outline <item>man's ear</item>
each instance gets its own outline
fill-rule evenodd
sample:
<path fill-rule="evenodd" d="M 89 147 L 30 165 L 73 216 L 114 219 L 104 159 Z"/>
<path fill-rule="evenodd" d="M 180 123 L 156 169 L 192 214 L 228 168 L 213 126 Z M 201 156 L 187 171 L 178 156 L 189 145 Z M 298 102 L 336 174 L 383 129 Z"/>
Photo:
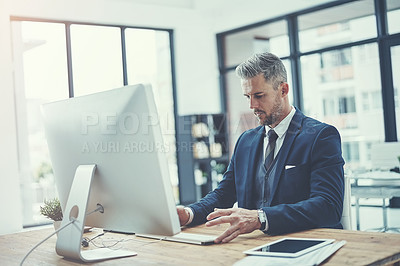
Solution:
<path fill-rule="evenodd" d="M 281 85 L 281 90 L 282 96 L 284 96 L 288 95 L 289 91 L 289 87 L 288 83 L 284 82 L 282 82 Z"/>

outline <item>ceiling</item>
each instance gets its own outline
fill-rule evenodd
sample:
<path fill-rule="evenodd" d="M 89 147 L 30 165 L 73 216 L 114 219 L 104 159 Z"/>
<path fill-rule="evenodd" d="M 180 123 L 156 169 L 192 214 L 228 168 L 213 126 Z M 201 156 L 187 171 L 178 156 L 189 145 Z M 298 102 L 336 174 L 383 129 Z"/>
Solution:
<path fill-rule="evenodd" d="M 277 0 L 260 0 L 262 1 L 254 0 L 251 1 L 247 0 L 126 0 L 132 3 L 143 5 L 148 5 L 164 7 L 178 8 L 200 10 L 219 10 L 222 8 L 228 9 L 235 6 L 247 6 L 251 5 L 257 8 L 261 2 L 264 7 L 266 3 L 272 9 L 277 8 Z M 281 0 L 278 2 L 294 3 L 298 4 L 301 3 L 308 7 L 335 0 Z"/>

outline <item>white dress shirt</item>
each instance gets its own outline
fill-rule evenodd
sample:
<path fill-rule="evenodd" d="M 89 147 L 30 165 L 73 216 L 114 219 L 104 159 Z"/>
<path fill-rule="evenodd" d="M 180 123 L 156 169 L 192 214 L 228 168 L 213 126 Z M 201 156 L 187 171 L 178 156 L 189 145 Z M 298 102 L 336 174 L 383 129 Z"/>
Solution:
<path fill-rule="evenodd" d="M 274 128 L 273 128 L 276 133 L 278 136 L 275 147 L 274 154 L 274 158 L 276 156 L 283 144 L 284 139 L 289 126 L 292 119 L 296 111 L 294 107 L 291 107 L 291 110 L 289 114 Z M 268 144 L 268 138 L 266 133 L 266 137 L 264 139 L 264 161 L 265 159 L 265 154 L 266 148 Z M 269 126 L 265 126 L 265 132 L 268 133 L 268 132 L 271 128 Z"/>

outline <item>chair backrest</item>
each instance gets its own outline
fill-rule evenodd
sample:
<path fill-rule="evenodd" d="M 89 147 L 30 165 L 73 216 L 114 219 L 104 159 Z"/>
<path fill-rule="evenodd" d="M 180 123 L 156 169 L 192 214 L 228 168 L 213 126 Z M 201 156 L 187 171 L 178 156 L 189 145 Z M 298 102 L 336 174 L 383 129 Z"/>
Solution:
<path fill-rule="evenodd" d="M 343 229 L 348 230 L 352 230 L 351 210 L 351 189 L 350 178 L 349 178 L 345 176 L 344 181 L 344 193 L 343 210 L 341 219 L 341 223 L 343 227 Z"/>

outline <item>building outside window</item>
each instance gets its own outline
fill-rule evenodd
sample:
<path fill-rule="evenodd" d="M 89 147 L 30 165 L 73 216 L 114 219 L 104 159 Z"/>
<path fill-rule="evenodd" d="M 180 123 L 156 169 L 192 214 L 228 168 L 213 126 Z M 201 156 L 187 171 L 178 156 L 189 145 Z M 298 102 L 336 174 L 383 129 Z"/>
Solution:
<path fill-rule="evenodd" d="M 391 34 L 400 33 L 400 2 L 397 0 L 386 0 L 387 10 L 388 30 L 389 34 Z"/>

